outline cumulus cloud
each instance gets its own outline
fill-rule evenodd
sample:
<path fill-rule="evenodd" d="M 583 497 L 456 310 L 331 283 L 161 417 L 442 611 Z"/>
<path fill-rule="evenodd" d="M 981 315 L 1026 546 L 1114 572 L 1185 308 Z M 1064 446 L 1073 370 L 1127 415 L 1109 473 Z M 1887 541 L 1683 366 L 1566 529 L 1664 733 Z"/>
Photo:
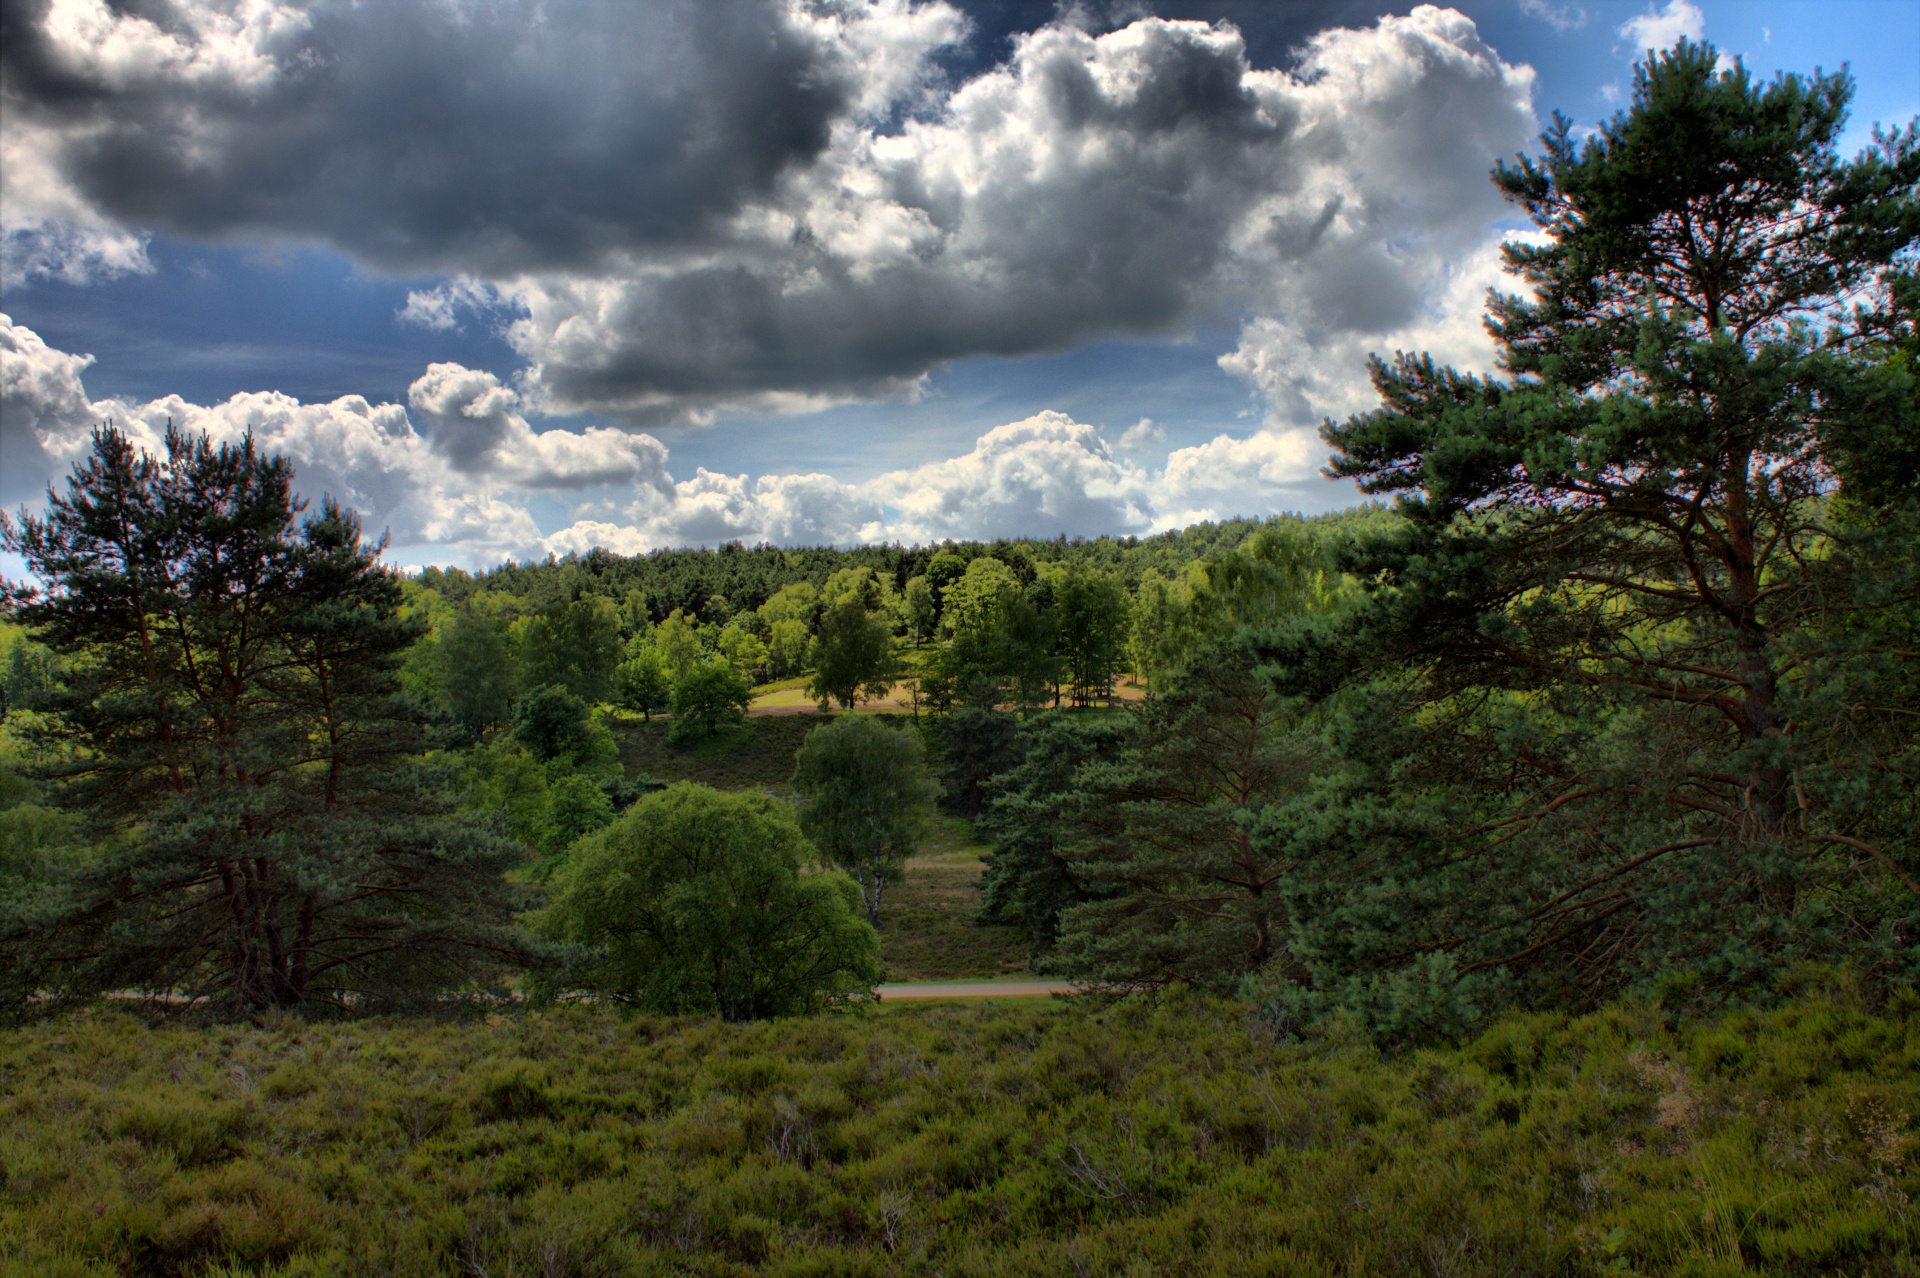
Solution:
<path fill-rule="evenodd" d="M 340 0 L 166 0 L 112 8 L 103 0 L 20 0 L 10 3 L 4 70 L 7 125 L 76 194 L 119 223 L 212 238 L 259 236 L 320 241 L 380 267 L 482 272 L 586 268 L 627 250 L 695 246 L 708 242 L 745 201 L 767 195 L 784 172 L 826 148 L 834 124 L 910 94 L 923 78 L 926 54 L 962 29 L 959 13 L 944 5 L 783 4 L 776 0 L 571 0 L 498 0 L 481 6 L 398 0 L 369 5 Z"/>
<path fill-rule="evenodd" d="M 363 513 L 373 528 L 388 528 L 397 542 L 446 546 L 480 559 L 523 553 L 540 544 L 541 533 L 527 506 L 527 496 L 613 485 L 635 488 L 668 486 L 664 446 L 649 436 L 608 429 L 535 431 L 520 413 L 517 394 L 489 374 L 450 364 L 434 364 L 410 389 L 409 404 L 374 404 L 357 395 L 312 405 L 273 390 L 238 394 L 219 404 L 201 406 L 174 394 L 142 403 L 89 397 L 81 377 L 93 358 L 51 348 L 32 330 L 0 314 L 0 501 L 33 501 L 86 450 L 94 426 L 110 421 L 148 451 L 159 452 L 167 422 L 231 443 L 251 432 L 261 446 L 294 462 L 302 492 L 314 499 L 326 493 Z"/>
<path fill-rule="evenodd" d="M 1062 350 L 1103 336 L 1170 334 L 1247 315 L 1280 315 L 1309 342 L 1389 332 L 1415 321 L 1441 261 L 1472 247 L 1503 209 L 1485 173 L 1530 137 L 1532 71 L 1504 63 L 1460 13 L 1430 6 L 1305 40 L 1289 69 L 1255 68 L 1232 26 L 1146 18 L 1100 33 L 1070 15 L 1016 38 L 1005 60 L 955 84 L 942 78 L 937 57 L 963 38 L 967 22 L 952 4 L 906 0 L 722 0 L 636 5 L 614 0 L 383 3 L 168 0 L 109 10 L 101 0 L 17 0 L 3 57 L 8 167 L 39 173 L 36 222 L 137 237 L 153 229 L 206 238 L 320 242 L 379 268 L 448 272 L 451 283 L 410 294 L 404 319 L 450 329 L 467 309 L 498 307 L 516 315 L 509 338 L 528 364 L 520 389 L 543 412 L 593 411 L 639 425 L 707 420 L 720 407 L 796 412 L 843 400 L 913 394 L 928 370 L 955 358 Z M 66 261 L 136 261 L 138 239 L 71 252 Z M 60 243 L 41 236 L 37 270 L 60 269 Z"/>
<path fill-rule="evenodd" d="M 665 484 L 665 448 L 654 438 L 596 426 L 577 433 L 555 429 L 536 433 L 519 411 L 521 397 L 491 374 L 452 363 L 435 363 L 409 387 L 408 405 L 420 414 L 426 443 L 457 473 L 482 475 L 523 490 L 574 489 L 625 483 Z"/>
<path fill-rule="evenodd" d="M 159 451 L 166 422 L 233 442 L 250 432 L 261 446 L 294 462 L 299 489 L 311 499 L 329 493 L 390 534 L 411 560 L 475 563 L 604 547 L 621 553 L 740 540 L 788 545 L 929 542 L 950 538 L 1146 533 L 1198 520 L 1297 508 L 1315 481 L 1321 452 L 1311 432 L 1266 430 L 1173 451 L 1157 471 L 1110 447 L 1093 426 L 1052 411 L 987 430 L 965 454 L 854 481 L 823 474 L 728 475 L 702 469 L 680 481 L 667 472 L 667 448 L 651 436 L 611 430 L 535 430 L 522 414 L 518 393 L 486 371 L 435 363 L 410 387 L 407 404 L 374 404 L 356 395 L 312 405 L 274 391 L 238 394 L 221 404 L 199 406 L 175 395 L 142 403 L 89 398 L 81 378 L 92 359 L 51 348 L 32 331 L 0 315 L 0 454 L 6 458 L 7 501 L 32 500 L 86 449 L 92 426 L 110 420 L 150 451 Z M 571 493 L 580 500 L 562 527 L 543 532 L 535 502 Z M 1143 420 L 1128 435 L 1153 431 Z"/>
<path fill-rule="evenodd" d="M 1683 37 L 1693 41 L 1702 40 L 1704 33 L 1704 13 L 1688 0 L 1669 0 L 1664 7 L 1631 17 L 1618 30 L 1619 35 L 1641 51 L 1655 51 L 1668 49 Z"/>
<path fill-rule="evenodd" d="M 1485 177 L 1494 158 L 1522 146 L 1532 128 L 1530 70 L 1504 65 L 1461 14 L 1425 6 L 1362 31 L 1326 31 L 1309 42 L 1293 72 L 1252 69 L 1232 27 L 1146 18 L 1100 36 L 1060 24 L 1021 37 L 1008 63 L 959 86 L 936 117 L 909 120 L 896 134 L 847 127 L 813 164 L 789 176 L 780 201 L 744 209 L 730 249 L 693 262 L 576 278 L 522 277 L 508 286 L 526 312 L 509 336 L 531 365 L 529 385 L 550 407 L 673 421 L 717 403 L 776 410 L 911 391 L 928 369 L 949 359 L 1063 349 L 1106 334 L 1159 335 L 1245 311 L 1312 310 L 1317 332 L 1383 332 L 1412 319 L 1435 263 L 1475 242 L 1503 207 Z"/>
<path fill-rule="evenodd" d="M 1053 410 L 987 430 L 968 453 L 852 483 L 824 475 L 728 476 L 704 470 L 666 490 L 646 493 L 611 519 L 582 519 L 544 538 L 544 548 L 557 553 L 582 552 L 597 545 L 630 554 L 668 546 L 766 541 L 778 544 L 931 543 L 948 539 L 1029 536 L 1139 534 L 1242 514 L 1263 514 L 1298 505 L 1307 487 L 1316 483 L 1324 451 L 1313 432 L 1260 431 L 1246 437 L 1221 436 L 1196 447 L 1175 450 L 1158 471 L 1119 456 L 1093 427 Z"/>
<path fill-rule="evenodd" d="M 1493 372 L 1496 347 L 1484 323 L 1487 290 L 1514 291 L 1521 283 L 1504 272 L 1503 243 L 1534 237 L 1530 231 L 1491 234 L 1469 254 L 1427 260 L 1422 273 L 1408 272 L 1420 290 L 1402 322 L 1383 331 L 1329 329 L 1311 308 L 1256 318 L 1243 327 L 1237 349 L 1219 358 L 1220 366 L 1251 383 L 1267 401 L 1269 424 L 1281 428 L 1312 427 L 1328 417 L 1339 418 L 1373 408 L 1378 403 L 1369 378 L 1368 355 L 1402 351 L 1430 353 L 1437 362 L 1472 372 Z"/>

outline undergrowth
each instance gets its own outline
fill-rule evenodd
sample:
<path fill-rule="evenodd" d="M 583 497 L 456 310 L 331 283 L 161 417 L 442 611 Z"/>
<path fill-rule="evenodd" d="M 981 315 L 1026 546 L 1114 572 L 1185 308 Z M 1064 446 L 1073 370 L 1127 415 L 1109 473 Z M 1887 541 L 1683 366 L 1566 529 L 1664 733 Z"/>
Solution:
<path fill-rule="evenodd" d="M 1657 1007 L 1627 1004 L 1583 1017 L 1513 1016 L 1467 1044 L 1390 1058 L 1337 1031 L 1309 1041 L 1279 1039 L 1240 1005 L 1177 995 L 1111 1004 L 937 1005 L 739 1026 L 574 1008 L 465 1024 L 410 1022 L 149 1028 L 125 1012 L 93 1012 L 0 1036 L 0 1265 L 7 1274 L 949 1275 L 1372 1274 L 1919 1275 L 1920 998 L 1877 1015 L 1834 995 L 1677 1026 Z"/>
<path fill-rule="evenodd" d="M 693 781 L 724 790 L 751 789 L 790 791 L 795 755 L 807 733 L 826 720 L 822 715 L 757 715 L 723 728 L 714 736 L 680 745 L 667 742 L 669 720 L 650 721 L 619 720 L 609 723 L 618 747 L 621 762 L 627 776 L 649 775 L 665 781 Z"/>

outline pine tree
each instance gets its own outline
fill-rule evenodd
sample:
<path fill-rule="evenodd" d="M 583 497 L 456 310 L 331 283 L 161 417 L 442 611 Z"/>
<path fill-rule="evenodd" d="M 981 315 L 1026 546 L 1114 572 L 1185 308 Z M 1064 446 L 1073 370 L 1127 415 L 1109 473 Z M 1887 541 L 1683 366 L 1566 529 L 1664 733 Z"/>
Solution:
<path fill-rule="evenodd" d="M 1313 740 L 1289 729 L 1284 702 L 1254 670 L 1252 655 L 1241 645 L 1225 642 L 1196 655 L 1175 686 L 1140 710 L 1125 748 L 1106 761 L 1086 762 L 1074 770 L 1062 827 L 1053 833 L 1059 870 L 1082 900 L 1058 914 L 1059 941 L 1046 969 L 1083 980 L 1127 988 L 1182 983 L 1225 991 L 1282 953 L 1290 926 L 1282 887 L 1297 869 L 1293 850 L 1273 827 L 1271 816 L 1307 783 L 1318 753 Z"/>
<path fill-rule="evenodd" d="M 102 427 L 61 495 L 50 493 L 47 514 L 0 522 L 0 545 L 21 556 L 43 586 L 6 585 L 15 615 L 70 665 L 65 686 L 49 701 L 51 732 L 65 749 L 48 780 L 61 806 L 87 818 L 99 854 L 64 891 L 71 908 L 10 922 L 6 943 L 41 955 L 13 995 L 84 995 L 117 987 L 183 992 L 231 1009 L 353 1007 L 364 1010 L 485 980 L 527 953 L 510 921 L 520 898 L 500 877 L 521 859 L 520 849 L 456 818 L 450 786 L 421 757 L 429 745 L 423 712 L 401 695 L 397 670 L 422 627 L 400 616 L 401 588 L 349 513 L 330 503 L 303 523 L 286 461 L 170 429 L 165 460 L 139 453 L 120 431 Z"/>
<path fill-rule="evenodd" d="M 1370 564 L 1400 588 L 1401 629 L 1456 682 L 1486 680 L 1518 688 L 1566 678 L 1695 711 L 1728 734 L 1720 768 L 1675 780 L 1673 794 L 1722 817 L 1728 838 L 1778 838 L 1792 809 L 1793 721 L 1781 703 L 1782 640 L 1824 602 L 1805 564 L 1829 555 L 1837 541 L 1823 499 L 1834 487 L 1824 444 L 1836 436 L 1913 433 L 1910 399 L 1861 352 L 1874 338 L 1874 310 L 1920 233 L 1920 144 L 1912 127 L 1849 164 L 1834 153 L 1852 86 L 1844 74 L 1754 84 L 1741 66 L 1720 72 L 1712 47 L 1684 41 L 1637 68 L 1633 104 L 1582 143 L 1563 116 L 1543 138 L 1546 156 L 1496 170 L 1496 183 L 1545 233 L 1542 242 L 1509 244 L 1507 263 L 1536 293 L 1495 297 L 1491 322 L 1508 379 L 1479 379 L 1407 354 L 1373 372 L 1386 407 L 1327 428 L 1335 474 L 1357 478 L 1366 492 L 1399 492 L 1409 534 Z"/>
<path fill-rule="evenodd" d="M 1849 960 L 1891 982 L 1914 978 L 1915 845 L 1910 811 L 1920 769 L 1900 666 L 1917 599 L 1911 503 L 1874 506 L 1874 492 L 1914 492 L 1920 400 L 1900 343 L 1911 330 L 1914 246 L 1920 242 L 1920 139 L 1912 125 L 1848 163 L 1835 154 L 1851 86 L 1844 74 L 1754 83 L 1739 66 L 1721 71 L 1713 48 L 1684 42 L 1638 68 L 1632 105 L 1582 141 L 1563 117 L 1544 135 L 1545 156 L 1497 169 L 1496 182 L 1541 232 L 1506 251 L 1532 295 L 1494 296 L 1490 321 L 1505 375 L 1474 377 L 1408 354 L 1373 368 L 1384 407 L 1326 427 L 1336 472 L 1397 500 L 1398 526 L 1367 537 L 1345 565 L 1371 587 L 1370 603 L 1340 626 L 1270 639 L 1262 651 L 1289 691 L 1338 695 L 1340 714 L 1390 682 L 1369 709 L 1385 723 L 1351 735 L 1343 747 L 1357 763 L 1383 738 L 1404 747 L 1398 758 L 1363 760 L 1371 780 L 1294 822 L 1325 862 L 1370 867 L 1296 944 L 1319 998 L 1345 988 L 1382 1025 L 1419 1004 L 1465 1019 L 1518 994 L 1584 1000 L 1686 968 L 1712 997 L 1752 997 L 1797 959 Z M 1868 454 L 1893 471 L 1870 481 L 1856 462 Z"/>

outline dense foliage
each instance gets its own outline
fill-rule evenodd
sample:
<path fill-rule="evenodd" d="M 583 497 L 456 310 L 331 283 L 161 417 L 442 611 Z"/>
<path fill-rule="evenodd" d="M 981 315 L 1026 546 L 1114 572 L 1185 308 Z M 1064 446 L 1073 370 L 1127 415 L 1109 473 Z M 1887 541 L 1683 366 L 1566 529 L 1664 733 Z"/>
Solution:
<path fill-rule="evenodd" d="M 580 991 L 659 1014 L 716 1012 L 728 1022 L 813 1011 L 843 999 L 869 994 L 878 974 L 878 945 L 873 929 L 859 918 L 859 892 L 845 875 L 821 871 L 790 810 L 760 794 L 727 794 L 684 781 L 636 802 L 618 820 L 580 841 L 551 881 L 551 901 L 529 920 L 537 933 L 585 951 L 560 977 L 560 991 Z"/>
<path fill-rule="evenodd" d="M 849 874 L 859 886 L 870 922 L 878 926 L 884 886 L 900 879 L 905 862 L 918 847 L 931 812 L 934 789 L 926 774 L 923 744 L 917 735 L 869 715 L 846 714 L 813 730 L 797 752 L 793 786 L 804 802 L 800 815 L 801 827 L 827 860 Z"/>
<path fill-rule="evenodd" d="M 599 1007 L 441 1027 L 413 1022 L 151 1030 L 113 1014 L 0 1036 L 0 1253 L 32 1273 L 408 1274 L 701 1275 L 1418 1274 L 1902 1275 L 1920 1272 L 1920 1167 L 1909 1116 L 1920 1111 L 1920 1015 L 1909 1001 L 1881 1016 L 1815 995 L 1777 1011 L 1674 1026 L 1659 1009 L 1627 1004 L 1574 1020 L 1555 1014 L 1511 1017 L 1460 1046 L 1386 1059 L 1340 1033 L 1283 1043 L 1238 1006 L 1191 999 L 1134 1000 L 1100 1013 L 1056 1006 L 925 1007 L 752 1026 L 625 1017 Z"/>
<path fill-rule="evenodd" d="M 421 631 L 400 614 L 401 587 L 349 514 L 332 505 L 301 523 L 287 463 L 170 430 L 165 460 L 143 455 L 118 431 L 102 428 L 62 494 L 50 495 L 47 513 L 0 521 L 0 546 L 21 556 L 44 587 L 11 587 L 13 615 L 66 664 L 57 685 L 38 692 L 42 716 L 25 726 L 56 807 L 82 819 L 91 853 L 70 857 L 70 874 L 0 903 L 0 971 L 13 1009 L 122 988 L 176 990 L 242 1009 L 386 1004 L 484 980 L 529 953 L 510 919 L 518 897 L 502 879 L 519 850 L 457 816 L 445 773 L 419 760 L 429 743 L 420 710 L 401 694 L 397 668 Z"/>
<path fill-rule="evenodd" d="M 1394 512 L 1338 542 L 1271 529 L 1196 569 L 1176 622 L 1145 638 L 1162 696 L 1132 722 L 1128 747 L 1057 778 L 1048 854 L 1036 856 L 1030 779 L 1017 769 L 981 788 L 1004 843 L 986 892 L 997 917 L 1052 938 L 1051 969 L 1117 987 L 1178 982 L 1246 991 L 1307 1020 L 1347 1008 L 1394 1040 L 1462 1032 L 1505 1005 L 1596 1005 L 1619 989 L 1682 983 L 1705 1003 L 1768 999 L 1779 974 L 1804 959 L 1854 962 L 1883 991 L 1920 977 L 1920 683 L 1920 385 L 1912 375 L 1920 139 L 1911 128 L 1849 164 L 1833 153 L 1849 85 L 1842 76 L 1757 84 L 1685 42 L 1640 68 L 1634 104 L 1582 144 L 1560 123 L 1545 136 L 1547 155 L 1495 175 L 1543 232 L 1507 251 L 1530 296 L 1495 296 L 1492 324 L 1507 375 L 1475 378 L 1409 355 L 1374 369 L 1384 408 L 1326 428 L 1336 471 L 1398 498 Z"/>

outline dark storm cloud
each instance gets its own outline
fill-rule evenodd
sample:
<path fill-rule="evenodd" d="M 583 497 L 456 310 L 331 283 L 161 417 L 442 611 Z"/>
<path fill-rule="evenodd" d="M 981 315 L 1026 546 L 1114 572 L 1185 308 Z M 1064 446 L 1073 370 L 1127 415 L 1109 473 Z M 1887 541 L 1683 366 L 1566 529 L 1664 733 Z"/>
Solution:
<path fill-rule="evenodd" d="M 592 279 L 521 279 L 513 293 L 527 314 L 512 333 L 548 403 L 664 423 L 717 403 L 773 408 L 901 392 L 934 366 L 955 358 L 1061 350 L 1107 335 L 1157 336 L 1254 312 L 1313 312 L 1301 334 L 1386 333 L 1414 320 L 1449 256 L 1478 246 L 1501 205 L 1485 176 L 1493 158 L 1522 144 L 1531 127 L 1528 73 L 1504 66 L 1459 14 L 1426 8 L 1367 30 L 1326 33 L 1309 47 L 1299 75 L 1253 68 L 1234 29 L 1147 19 L 1101 35 L 1060 25 L 1023 36 L 1009 62 L 954 89 L 938 116 L 909 120 L 898 133 L 839 144 L 790 180 L 758 246 L 745 237 L 715 261 Z"/>
<path fill-rule="evenodd" d="M 940 0 L 517 0 L 291 4 L 161 0 L 112 10 L 99 0 L 3 0 L 9 222 L 39 237 L 15 261 L 52 262 L 67 244 L 112 268 L 139 256 L 127 237 L 155 228 L 210 239 L 320 242 L 380 268 L 442 271 L 460 278 L 410 296 L 404 319 L 449 328 L 462 308 L 499 309 L 521 357 L 529 409 L 613 413 L 633 424 L 701 420 L 722 406 L 781 410 L 908 391 L 943 361 L 1064 350 L 1108 335 L 1154 336 L 1278 315 L 1268 347 L 1242 360 L 1263 389 L 1301 363 L 1271 346 L 1389 332 L 1416 320 L 1450 260 L 1479 246 L 1500 209 L 1486 170 L 1531 134 L 1530 72 L 1503 64 L 1462 14 L 1427 6 L 1356 29 L 1308 30 L 1348 8 L 1280 3 L 1245 11 L 1265 60 L 1232 23 L 1147 17 L 1125 0 L 1053 8 L 975 5 L 972 26 Z M 1207 16 L 1242 12 L 1218 0 Z"/>
<path fill-rule="evenodd" d="M 126 224 L 212 239 L 315 239 L 379 267 L 486 272 L 594 267 L 611 252 L 702 243 L 746 200 L 765 196 L 782 173 L 817 156 L 861 87 L 844 56 L 768 0 L 591 0 L 566 5 L 515 0 L 460 6 L 424 0 L 284 8 L 281 21 L 223 34 L 213 6 L 157 3 L 118 6 L 118 29 L 73 31 L 49 0 L 4 0 L 0 69 L 5 109 L 19 124 L 57 131 L 52 164 L 98 210 Z"/>

